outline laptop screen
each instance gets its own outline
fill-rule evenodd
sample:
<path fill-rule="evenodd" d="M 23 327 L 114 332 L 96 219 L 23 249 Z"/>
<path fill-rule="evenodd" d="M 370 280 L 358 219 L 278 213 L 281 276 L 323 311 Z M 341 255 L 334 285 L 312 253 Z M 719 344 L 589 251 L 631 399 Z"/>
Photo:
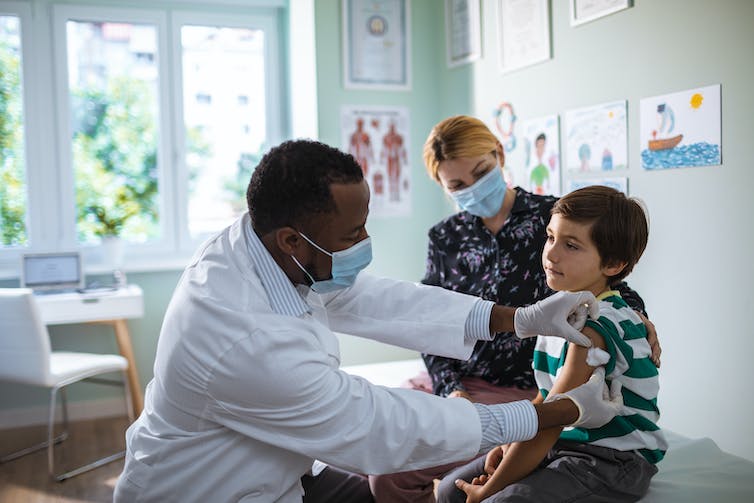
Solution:
<path fill-rule="evenodd" d="M 82 286 L 81 263 L 79 253 L 75 252 L 68 253 L 30 254 L 23 255 L 22 274 L 22 286 L 36 290 L 78 288 Z"/>

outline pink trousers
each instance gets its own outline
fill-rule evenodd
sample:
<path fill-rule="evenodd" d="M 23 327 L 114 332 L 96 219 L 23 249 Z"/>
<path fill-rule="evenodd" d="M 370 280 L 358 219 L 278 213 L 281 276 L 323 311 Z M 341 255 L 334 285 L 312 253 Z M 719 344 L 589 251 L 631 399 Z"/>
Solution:
<path fill-rule="evenodd" d="M 464 465 L 472 460 L 466 460 L 425 469 L 369 477 L 370 488 L 377 503 L 435 503 L 434 480 L 441 479 L 454 468 Z M 533 399 L 536 394 L 536 389 L 521 389 L 514 387 L 502 387 L 491 384 L 480 378 L 470 377 L 462 380 L 467 391 L 475 402 L 487 404 L 503 403 L 525 399 Z M 404 383 L 403 387 L 432 392 L 431 380 L 425 371 Z"/>

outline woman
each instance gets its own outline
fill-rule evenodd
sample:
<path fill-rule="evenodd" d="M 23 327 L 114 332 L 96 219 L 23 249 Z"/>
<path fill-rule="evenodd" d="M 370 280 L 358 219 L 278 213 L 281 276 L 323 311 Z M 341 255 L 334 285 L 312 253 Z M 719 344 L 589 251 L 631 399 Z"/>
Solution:
<path fill-rule="evenodd" d="M 506 305 L 528 305 L 552 294 L 541 266 L 541 256 L 546 237 L 545 229 L 550 217 L 550 211 L 557 198 L 532 194 L 520 188 L 508 188 L 503 178 L 504 152 L 501 143 L 482 121 L 468 116 L 455 116 L 442 121 L 433 128 L 424 145 L 423 157 L 428 173 L 460 207 L 461 211 L 441 221 L 429 231 L 429 249 L 424 283 L 474 295 Z M 422 355 L 431 378 L 434 393 L 441 396 L 458 397 L 485 403 L 499 403 L 533 397 L 536 392 L 531 364 L 535 340 L 517 338 L 514 333 L 499 333 L 490 341 L 478 341 L 470 360 L 462 361 L 426 354 Z M 433 479 L 440 478 L 458 464 L 451 464 L 425 470 L 374 477 L 370 477 L 370 484 L 377 502 L 434 502 Z M 643 315 L 644 304 L 639 296 L 623 283 L 618 288 L 628 304 Z M 655 363 L 659 364 L 659 348 L 653 326 L 647 321 L 653 340 Z"/>

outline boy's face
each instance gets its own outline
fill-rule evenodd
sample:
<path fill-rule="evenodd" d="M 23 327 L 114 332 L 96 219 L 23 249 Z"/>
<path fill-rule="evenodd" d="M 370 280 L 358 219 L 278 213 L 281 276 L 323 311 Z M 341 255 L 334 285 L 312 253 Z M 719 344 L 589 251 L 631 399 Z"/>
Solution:
<path fill-rule="evenodd" d="M 564 218 L 558 214 L 554 214 L 551 219 L 546 231 L 547 237 L 542 256 L 542 260 L 548 286 L 556 291 L 591 291 L 594 295 L 598 295 L 606 289 L 608 277 L 617 273 L 613 272 L 614 268 L 605 267 L 601 265 L 602 260 L 596 247 L 591 238 L 591 224 L 577 222 Z"/>

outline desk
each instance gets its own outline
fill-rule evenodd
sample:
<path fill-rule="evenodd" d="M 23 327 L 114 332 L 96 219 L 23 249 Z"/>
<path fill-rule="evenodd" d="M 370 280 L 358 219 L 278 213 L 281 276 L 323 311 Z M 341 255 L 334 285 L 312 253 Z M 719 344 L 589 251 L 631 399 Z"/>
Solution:
<path fill-rule="evenodd" d="M 139 379 L 130 336 L 126 320 L 130 318 L 141 318 L 144 313 L 142 289 L 134 284 L 116 291 L 92 294 L 80 293 L 71 293 L 40 295 L 35 296 L 42 321 L 47 325 L 53 325 L 83 323 L 105 324 L 113 327 L 120 354 L 128 360 L 127 376 L 133 400 L 134 417 L 139 417 L 143 407 L 143 395 Z"/>

